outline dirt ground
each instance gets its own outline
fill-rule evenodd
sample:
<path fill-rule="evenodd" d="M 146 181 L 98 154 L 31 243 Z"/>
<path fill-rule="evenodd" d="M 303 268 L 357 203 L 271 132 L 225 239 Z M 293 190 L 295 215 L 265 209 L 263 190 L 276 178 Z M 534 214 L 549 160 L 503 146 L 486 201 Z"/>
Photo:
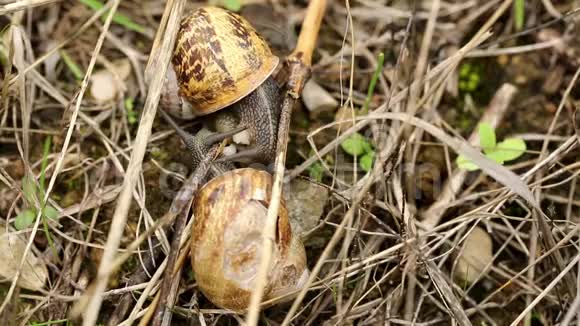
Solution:
<path fill-rule="evenodd" d="M 580 109 L 580 76 L 579 0 L 559 0 L 299 1 L 225 0 L 197 1 L 0 0 L 0 325 L 231 325 L 257 322 L 246 314 L 235 313 L 208 297 L 198 268 L 194 273 L 189 251 L 199 248 L 195 241 L 209 241 L 215 263 L 238 262 L 250 289 L 233 292 L 226 267 L 209 271 L 227 295 L 256 311 L 258 304 L 248 301 L 263 280 L 267 300 L 276 286 L 294 287 L 285 300 L 264 308 L 257 316 L 259 325 L 580 325 Z M 286 216 L 272 214 L 271 241 L 262 224 L 272 198 L 252 199 L 261 205 L 258 217 L 238 216 L 243 197 L 262 185 L 253 178 L 228 199 L 230 184 L 205 199 L 185 190 L 205 184 L 196 178 L 196 167 L 189 148 L 159 112 L 184 99 L 167 92 L 162 66 L 173 71 L 172 17 L 184 17 L 203 5 L 222 6 L 244 17 L 267 44 L 281 61 L 274 72 L 281 100 L 290 87 L 283 73 L 285 59 L 293 53 L 309 3 L 327 2 L 309 70 L 310 79 L 292 110 L 285 162 L 284 213 L 288 210 L 292 231 L 285 232 Z M 277 272 L 295 253 L 288 243 L 291 236 L 304 244 L 309 279 L 296 280 L 303 270 Z M 190 70 L 217 59 L 214 44 L 206 45 L 178 60 Z M 173 118 L 191 134 L 217 127 L 211 115 L 187 119 Z M 235 136 L 201 152 L 206 161 L 234 146 L 238 152 L 253 145 L 241 144 Z M 233 210 L 216 223 L 198 216 L 219 201 Z M 251 160 L 227 164 L 228 169 L 265 165 L 273 173 L 275 160 L 256 162 Z M 272 253 L 266 274 L 258 274 L 262 252 Z M 229 222 L 241 244 L 225 246 Z M 222 51 L 250 51 L 242 41 L 230 49 L 222 44 Z M 275 199 L 275 187 L 263 191 Z M 238 35 L 245 28 L 228 25 Z M 191 29 L 196 37 L 206 31 Z M 212 94 L 227 93 L 227 86 Z"/>

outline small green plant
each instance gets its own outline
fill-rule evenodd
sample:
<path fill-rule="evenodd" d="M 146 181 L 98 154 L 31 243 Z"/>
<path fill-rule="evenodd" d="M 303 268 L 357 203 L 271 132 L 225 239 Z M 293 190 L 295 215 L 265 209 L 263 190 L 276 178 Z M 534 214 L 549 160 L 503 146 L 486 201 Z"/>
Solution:
<path fill-rule="evenodd" d="M 328 165 L 333 165 L 334 163 L 334 159 L 331 155 L 327 155 L 320 158 L 324 161 L 323 162 L 319 161 L 317 161 L 312 164 L 308 167 L 309 177 L 319 182 L 321 182 L 324 176 L 325 170 L 325 164 Z M 316 154 L 314 150 L 311 150 L 308 156 L 312 156 Z"/>
<path fill-rule="evenodd" d="M 363 107 L 361 110 L 360 114 L 363 115 L 367 114 L 368 112 L 369 105 L 373 97 L 376 85 L 377 82 L 381 72 L 382 72 L 384 64 L 384 54 L 382 51 L 378 56 L 377 62 L 377 66 L 370 81 L 366 99 L 365 100 Z"/>
<path fill-rule="evenodd" d="M 130 125 L 132 125 L 136 124 L 138 120 L 137 118 L 137 114 L 134 109 L 134 98 L 129 97 L 125 99 L 124 104 L 127 116 L 127 120 Z"/>
<path fill-rule="evenodd" d="M 354 114 L 357 116 L 362 116 L 367 114 L 369 110 L 369 106 L 375 91 L 376 85 L 379 77 L 383 69 L 384 65 L 384 53 L 380 52 L 378 56 L 377 61 L 377 66 L 370 81 L 366 96 L 365 101 L 362 107 L 358 110 L 354 110 Z"/>
<path fill-rule="evenodd" d="M 117 24 L 121 25 L 130 30 L 135 31 L 139 33 L 144 33 L 145 29 L 144 27 L 136 23 L 129 17 L 119 13 L 116 13 L 113 17 L 113 21 Z M 104 7 L 103 3 L 97 0 L 80 0 L 80 2 L 92 9 L 96 11 L 100 10 Z M 104 22 L 108 14 L 108 10 L 101 17 Z"/>
<path fill-rule="evenodd" d="M 369 172 L 372 168 L 374 160 L 375 154 L 373 147 L 366 139 L 366 138 L 359 133 L 355 133 L 345 139 L 341 145 L 342 149 L 351 156 L 359 157 L 359 165 L 365 172 Z M 378 54 L 377 62 L 377 66 L 370 81 L 368 90 L 367 91 L 367 95 L 363 106 L 358 112 L 354 111 L 356 115 L 366 115 L 368 112 L 370 103 L 374 94 L 376 85 L 384 66 L 384 53 L 382 52 Z"/>
<path fill-rule="evenodd" d="M 359 133 L 354 133 L 342 142 L 341 145 L 342 149 L 348 154 L 355 157 L 359 158 L 359 165 L 365 172 L 369 172 L 372 168 L 373 163 L 375 155 L 375 152 L 372 146 L 367 140 L 364 136 Z"/>
<path fill-rule="evenodd" d="M 495 130 L 487 123 L 480 123 L 478 131 L 480 139 L 480 144 L 486 157 L 500 164 L 517 159 L 526 151 L 526 144 L 521 138 L 508 138 L 497 144 Z M 459 168 L 469 171 L 475 171 L 480 168 L 473 162 L 462 155 L 458 155 L 456 162 Z"/>
<path fill-rule="evenodd" d="M 321 182 L 324 174 L 324 167 L 321 162 L 316 161 L 318 162 L 313 163 L 308 169 L 309 173 L 309 177 L 319 182 Z"/>
<path fill-rule="evenodd" d="M 481 68 L 473 65 L 469 63 L 463 63 L 459 69 L 459 82 L 458 86 L 460 91 L 467 93 L 474 92 L 479 87 L 481 78 Z"/>
<path fill-rule="evenodd" d="M 373 151 L 368 151 L 366 154 L 361 157 L 359 163 L 361 167 L 365 172 L 369 172 L 372 168 L 375 156 L 375 152 Z"/>
<path fill-rule="evenodd" d="M 48 156 L 51 144 L 51 138 L 47 137 L 44 143 L 43 154 L 41 165 L 41 171 L 38 186 L 34 179 L 28 176 L 25 176 L 22 181 L 23 193 L 24 198 L 28 207 L 16 216 L 14 222 L 14 226 L 18 231 L 26 228 L 33 224 L 34 220 L 38 213 L 36 206 L 36 202 L 42 202 L 45 195 L 45 173 L 48 160 Z M 47 204 L 40 208 L 43 225 L 44 229 L 49 245 L 55 250 L 49 231 L 47 219 L 56 219 L 58 216 L 58 211 L 49 204 Z"/>

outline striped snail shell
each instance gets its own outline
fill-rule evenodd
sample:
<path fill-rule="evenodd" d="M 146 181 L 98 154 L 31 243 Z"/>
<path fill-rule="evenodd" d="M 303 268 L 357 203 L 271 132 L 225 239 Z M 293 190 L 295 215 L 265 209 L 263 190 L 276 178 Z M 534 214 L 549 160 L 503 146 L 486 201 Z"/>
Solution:
<path fill-rule="evenodd" d="M 229 157 L 231 161 L 259 162 L 268 164 L 274 161 L 277 141 L 277 131 L 280 112 L 281 88 L 271 76 L 279 62 L 278 57 L 273 54 L 268 45 L 247 20 L 234 13 L 217 7 L 199 7 L 182 20 L 178 34 L 172 60 L 173 69 L 169 69 L 166 79 L 166 85 L 161 97 L 161 103 L 172 116 L 182 119 L 189 119 L 214 113 L 211 118 L 207 117 L 206 121 L 221 115 L 231 116 L 230 120 L 238 121 L 234 132 L 246 132 L 247 148 Z"/>
<path fill-rule="evenodd" d="M 237 14 L 217 7 L 208 6 L 197 9 L 183 19 L 180 26 L 172 61 L 179 84 L 179 92 L 189 103 L 191 107 L 186 107 L 183 112 L 169 112 L 174 115 L 183 118 L 209 114 L 232 104 L 251 93 L 267 79 L 273 72 L 279 61 L 278 57 L 274 55 L 266 42 L 257 32 L 249 22 Z"/>

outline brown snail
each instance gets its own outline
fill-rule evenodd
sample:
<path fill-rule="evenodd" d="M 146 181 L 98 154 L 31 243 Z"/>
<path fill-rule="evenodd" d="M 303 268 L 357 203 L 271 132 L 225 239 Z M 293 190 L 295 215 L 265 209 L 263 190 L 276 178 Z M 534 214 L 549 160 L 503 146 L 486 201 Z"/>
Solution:
<path fill-rule="evenodd" d="M 271 194 L 272 176 L 264 171 L 246 168 L 229 171 L 210 180 L 199 192 L 194 201 L 194 223 L 192 228 L 191 245 L 192 266 L 197 284 L 202 293 L 217 306 L 238 312 L 244 312 L 249 305 L 251 293 L 255 284 L 260 262 L 263 231 Z M 279 298 L 303 287 L 309 275 L 304 247 L 298 236 L 292 233 L 284 200 L 280 206 L 277 224 L 276 241 L 264 294 L 264 300 Z"/>
<path fill-rule="evenodd" d="M 161 113 L 166 122 L 174 129 L 177 134 L 184 142 L 190 157 L 192 165 L 191 167 L 195 169 L 199 166 L 202 160 L 209 152 L 212 145 L 219 141 L 223 140 L 224 134 L 213 133 L 204 128 L 200 129 L 195 135 L 189 133 L 184 130 L 164 111 L 160 110 Z M 227 160 L 220 161 L 213 161 L 209 163 L 209 170 L 204 180 L 208 180 L 225 172 L 234 169 L 233 163 Z"/>
<path fill-rule="evenodd" d="M 219 136 L 223 138 L 244 130 L 249 131 L 250 147 L 231 156 L 230 160 L 250 159 L 259 162 L 268 163 L 274 160 L 276 148 L 277 130 L 280 111 L 279 105 L 280 89 L 272 77 L 272 73 L 280 61 L 271 51 L 267 43 L 247 21 L 239 15 L 217 7 L 210 7 L 196 9 L 182 20 L 176 41 L 172 62 L 173 68 L 168 71 L 166 86 L 162 100 L 170 114 L 178 118 L 187 119 L 211 114 L 219 116 L 235 115 L 224 120 L 236 120 L 232 127 L 227 127 L 225 132 L 218 127 Z"/>

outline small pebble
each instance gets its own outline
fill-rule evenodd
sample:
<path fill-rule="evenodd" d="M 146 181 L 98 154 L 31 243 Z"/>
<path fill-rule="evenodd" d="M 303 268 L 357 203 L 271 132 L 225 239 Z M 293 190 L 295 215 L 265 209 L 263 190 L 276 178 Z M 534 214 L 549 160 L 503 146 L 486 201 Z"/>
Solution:
<path fill-rule="evenodd" d="M 337 108 L 339 104 L 332 95 L 314 81 L 311 78 L 305 85 L 302 94 L 302 99 L 307 109 L 312 113 L 318 113 L 328 111 L 333 111 Z"/>
<path fill-rule="evenodd" d="M 310 231 L 318 224 L 329 196 L 329 191 L 327 188 L 303 179 L 294 179 L 289 184 L 285 184 L 283 192 L 293 231 L 300 235 Z"/>

